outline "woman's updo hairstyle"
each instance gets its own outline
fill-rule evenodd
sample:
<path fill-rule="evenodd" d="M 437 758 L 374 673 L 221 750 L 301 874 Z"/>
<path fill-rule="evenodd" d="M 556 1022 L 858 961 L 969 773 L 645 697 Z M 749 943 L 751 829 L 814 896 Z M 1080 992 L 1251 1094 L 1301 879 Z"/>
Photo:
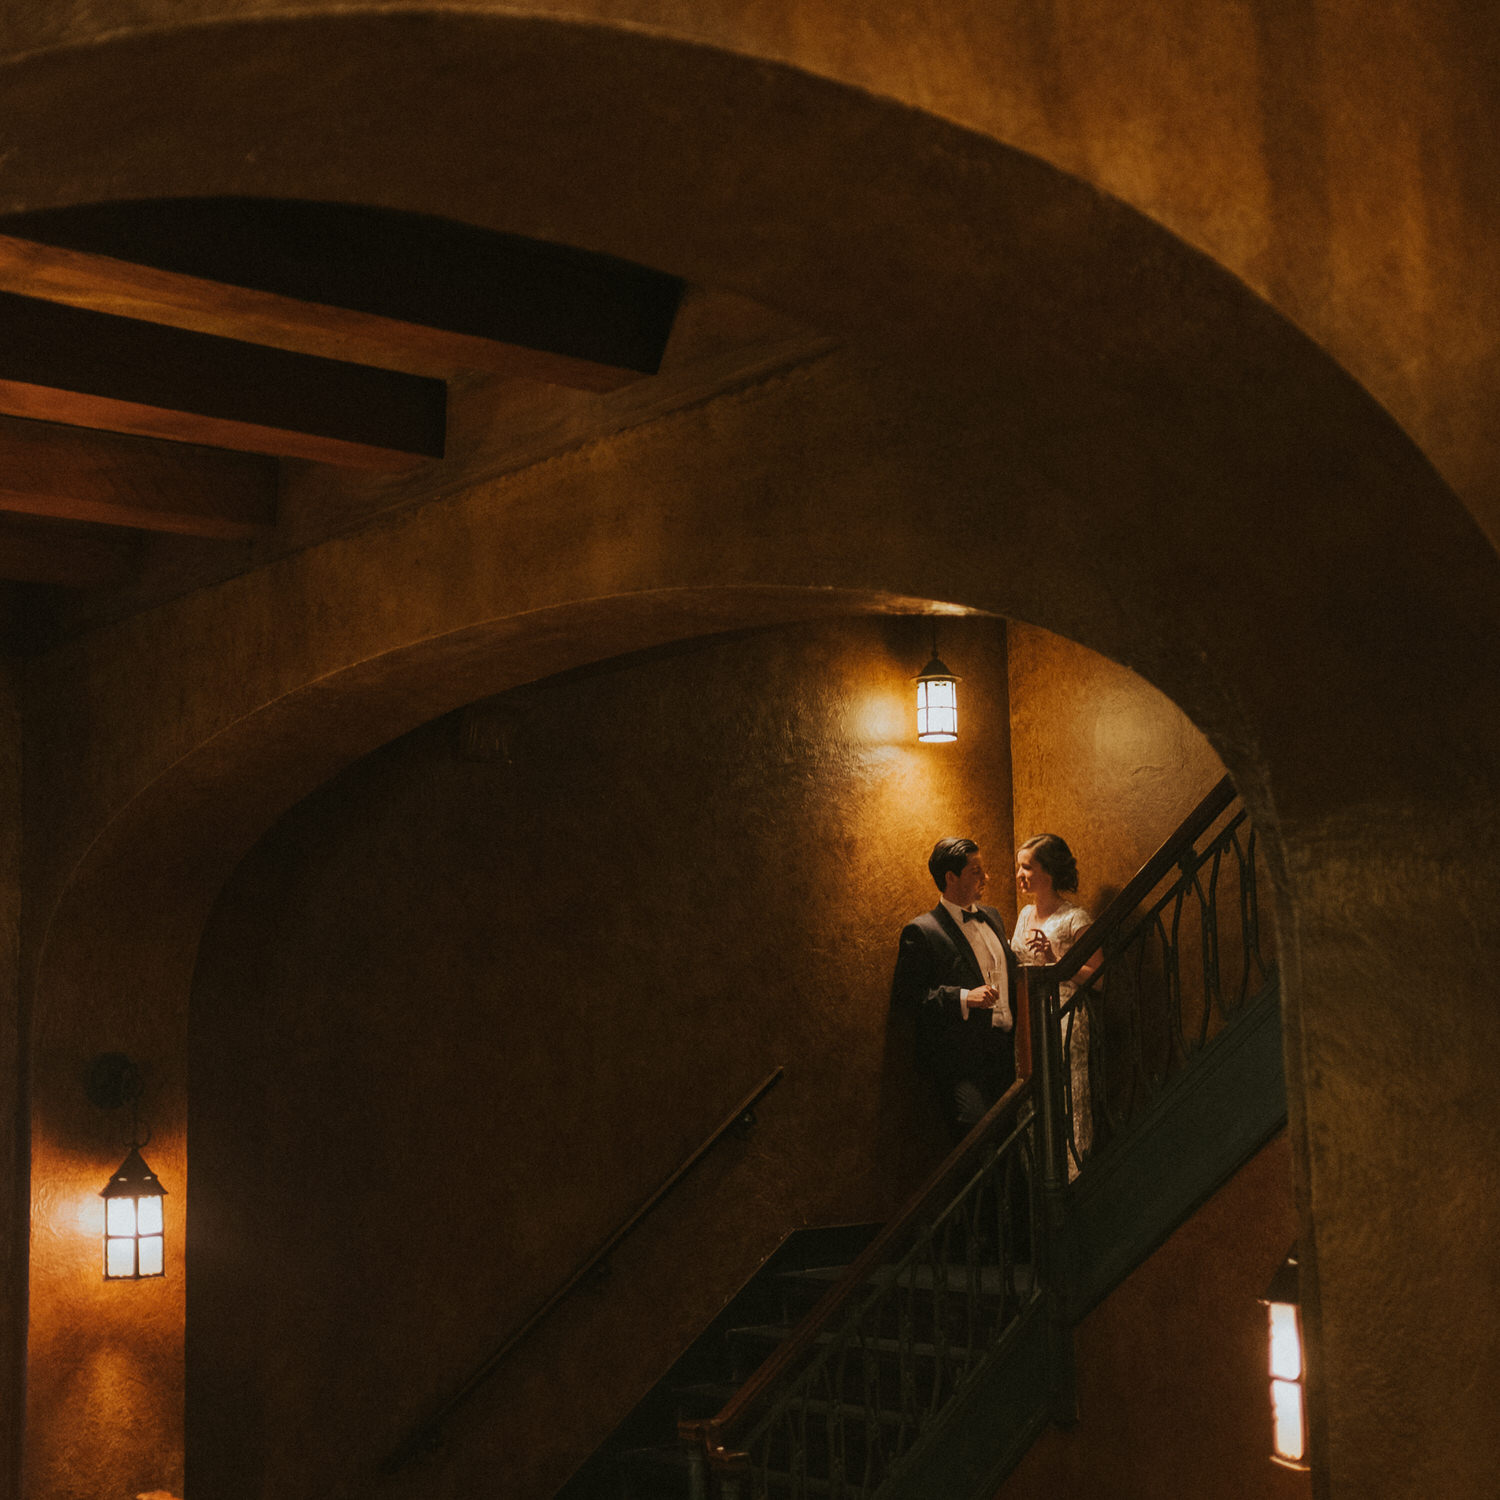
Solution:
<path fill-rule="evenodd" d="M 1031 838 L 1022 845 L 1020 849 L 1032 851 L 1036 861 L 1051 879 L 1055 890 L 1060 893 L 1076 892 L 1078 888 L 1078 871 L 1076 861 L 1068 845 L 1060 836 L 1048 833 Z"/>

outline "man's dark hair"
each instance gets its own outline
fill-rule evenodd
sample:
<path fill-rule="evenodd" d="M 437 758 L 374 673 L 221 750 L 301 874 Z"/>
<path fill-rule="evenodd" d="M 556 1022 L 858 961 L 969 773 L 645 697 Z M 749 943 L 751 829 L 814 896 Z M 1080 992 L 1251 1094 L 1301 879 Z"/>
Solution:
<path fill-rule="evenodd" d="M 940 893 L 946 892 L 945 876 L 951 872 L 956 876 L 961 874 L 970 857 L 979 850 L 977 843 L 973 839 L 948 837 L 939 840 L 934 847 L 928 862 L 928 868 Z"/>

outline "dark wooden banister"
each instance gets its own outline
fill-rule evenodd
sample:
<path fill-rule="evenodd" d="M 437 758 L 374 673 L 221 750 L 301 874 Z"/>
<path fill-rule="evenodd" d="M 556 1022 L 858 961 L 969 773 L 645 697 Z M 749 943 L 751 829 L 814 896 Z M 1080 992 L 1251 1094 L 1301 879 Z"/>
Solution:
<path fill-rule="evenodd" d="M 747 1095 L 636 1211 L 620 1224 L 582 1264 L 558 1288 L 475 1369 L 453 1395 L 405 1439 L 380 1465 L 381 1474 L 394 1474 L 437 1445 L 443 1428 L 456 1411 L 477 1392 L 509 1355 L 565 1299 L 596 1272 L 616 1248 L 730 1130 L 753 1115 L 754 1106 L 783 1078 L 784 1068 L 778 1067 Z"/>
<path fill-rule="evenodd" d="M 812 1346 L 850 1294 L 867 1281 L 873 1272 L 888 1263 L 891 1246 L 914 1224 L 924 1222 L 924 1216 L 938 1211 L 967 1160 L 997 1133 L 1005 1119 L 1017 1112 L 1031 1091 L 1029 1076 L 1016 1081 L 901 1210 L 862 1252 L 814 1306 L 793 1336 L 779 1346 L 714 1418 L 681 1422 L 678 1433 L 687 1441 L 702 1445 L 720 1459 L 732 1458 L 719 1443 L 719 1434 L 737 1424 L 788 1369 Z"/>
<path fill-rule="evenodd" d="M 1060 984 L 1070 981 L 1145 899 L 1197 840 L 1234 801 L 1237 793 L 1230 777 L 1226 775 L 1206 795 L 1203 800 L 1132 878 L 1057 964 L 1046 967 L 1048 974 Z"/>

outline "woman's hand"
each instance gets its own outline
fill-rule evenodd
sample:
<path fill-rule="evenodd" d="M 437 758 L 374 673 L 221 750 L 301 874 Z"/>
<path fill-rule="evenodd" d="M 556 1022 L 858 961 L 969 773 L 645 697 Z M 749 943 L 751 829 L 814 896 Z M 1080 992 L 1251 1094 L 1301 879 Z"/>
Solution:
<path fill-rule="evenodd" d="M 1026 945 L 1029 953 L 1035 962 L 1042 964 L 1048 964 L 1058 961 L 1046 932 L 1039 928 L 1034 928 L 1027 934 Z"/>

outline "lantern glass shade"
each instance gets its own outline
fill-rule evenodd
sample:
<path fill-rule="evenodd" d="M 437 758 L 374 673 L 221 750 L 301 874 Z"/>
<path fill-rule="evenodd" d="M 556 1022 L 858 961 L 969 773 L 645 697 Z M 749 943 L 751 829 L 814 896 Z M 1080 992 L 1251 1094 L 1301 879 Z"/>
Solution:
<path fill-rule="evenodd" d="M 1293 1304 L 1271 1303 L 1268 1307 L 1270 1335 L 1270 1375 L 1285 1382 L 1300 1380 L 1302 1373 L 1301 1339 L 1298 1324 L 1298 1310 Z"/>
<path fill-rule="evenodd" d="M 104 1279 L 139 1279 L 164 1275 L 164 1237 L 163 1198 L 165 1190 L 142 1158 L 138 1147 L 134 1147 L 101 1194 L 106 1200 L 104 1258 Z"/>
<path fill-rule="evenodd" d="M 164 1240 L 160 1234 L 152 1236 L 141 1236 L 137 1245 L 137 1276 L 142 1277 L 164 1276 Z"/>
<path fill-rule="evenodd" d="M 1304 1384 L 1305 1365 L 1300 1320 L 1300 1274 L 1295 1245 L 1271 1282 L 1271 1286 L 1262 1300 L 1268 1312 L 1269 1366 L 1272 1419 L 1272 1460 L 1280 1466 L 1305 1471 L 1307 1441 Z"/>
<path fill-rule="evenodd" d="M 958 726 L 955 677 L 935 655 L 917 679 L 917 705 L 918 739 L 922 742 L 952 742 L 958 738 Z"/>
<path fill-rule="evenodd" d="M 1272 1381 L 1271 1391 L 1273 1412 L 1273 1459 L 1288 1467 L 1302 1467 L 1305 1453 L 1305 1428 L 1301 1384 L 1295 1381 L 1277 1379 Z"/>

